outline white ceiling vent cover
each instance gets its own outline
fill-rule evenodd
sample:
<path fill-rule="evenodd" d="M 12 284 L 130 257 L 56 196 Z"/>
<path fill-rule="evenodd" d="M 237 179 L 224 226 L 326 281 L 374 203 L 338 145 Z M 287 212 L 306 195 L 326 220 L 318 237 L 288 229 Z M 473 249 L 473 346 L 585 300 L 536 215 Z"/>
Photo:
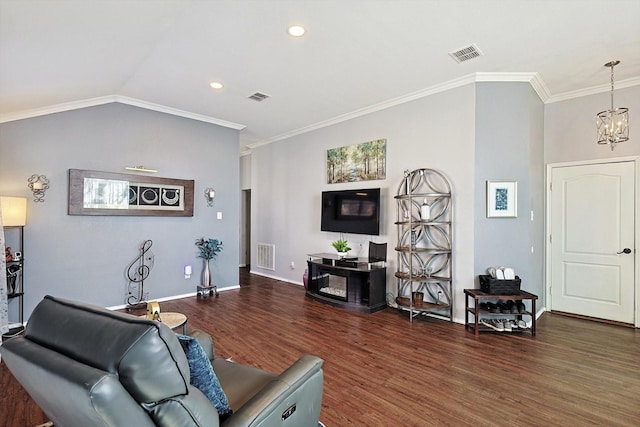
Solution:
<path fill-rule="evenodd" d="M 455 51 L 449 52 L 449 54 L 457 63 L 461 63 L 483 55 L 483 54 L 475 44 L 470 45 L 459 49 Z"/>
<path fill-rule="evenodd" d="M 258 102 L 260 102 L 270 97 L 270 95 L 263 93 L 259 92 L 255 92 L 255 93 L 249 96 L 248 98 Z"/>

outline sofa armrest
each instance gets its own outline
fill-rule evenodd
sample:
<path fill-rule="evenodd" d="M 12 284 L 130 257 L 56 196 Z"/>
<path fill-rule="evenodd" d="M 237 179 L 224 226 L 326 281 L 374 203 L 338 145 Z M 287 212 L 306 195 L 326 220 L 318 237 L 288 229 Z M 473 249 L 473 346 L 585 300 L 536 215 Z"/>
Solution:
<path fill-rule="evenodd" d="M 154 404 L 143 405 L 147 410 L 154 421 L 156 426 L 196 426 L 219 427 L 219 417 L 218 413 L 207 397 L 199 390 L 192 386 L 188 386 L 188 395 L 184 396 L 175 396 Z M 122 425 L 133 426 L 134 424 L 127 423 Z"/>
<path fill-rule="evenodd" d="M 322 360 L 315 356 L 306 355 L 302 357 L 281 374 L 268 383 L 249 400 L 222 423 L 222 427 L 241 427 L 254 426 L 269 427 L 280 426 L 303 427 L 317 427 L 318 423 L 322 398 L 323 381 Z"/>

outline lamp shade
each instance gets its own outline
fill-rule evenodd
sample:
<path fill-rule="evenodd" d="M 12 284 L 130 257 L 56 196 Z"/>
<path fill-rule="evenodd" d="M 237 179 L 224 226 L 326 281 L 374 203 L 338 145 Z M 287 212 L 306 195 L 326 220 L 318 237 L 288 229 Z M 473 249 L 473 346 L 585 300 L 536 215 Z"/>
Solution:
<path fill-rule="evenodd" d="M 26 214 L 27 198 L 17 197 L 10 197 L 0 196 L 0 208 L 3 226 L 22 226 L 26 225 Z"/>

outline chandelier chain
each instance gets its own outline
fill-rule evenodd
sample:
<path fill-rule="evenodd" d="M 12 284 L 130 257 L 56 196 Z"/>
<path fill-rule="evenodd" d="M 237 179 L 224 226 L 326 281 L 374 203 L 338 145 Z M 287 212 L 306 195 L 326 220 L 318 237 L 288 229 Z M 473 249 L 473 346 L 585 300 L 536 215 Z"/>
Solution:
<path fill-rule="evenodd" d="M 611 102 L 611 111 L 615 110 L 614 109 L 614 100 L 613 102 L 614 93 L 613 95 L 614 89 L 614 70 L 615 64 L 612 64 L 611 67 L 611 76 L 610 80 L 611 86 L 611 92 L 610 96 Z"/>

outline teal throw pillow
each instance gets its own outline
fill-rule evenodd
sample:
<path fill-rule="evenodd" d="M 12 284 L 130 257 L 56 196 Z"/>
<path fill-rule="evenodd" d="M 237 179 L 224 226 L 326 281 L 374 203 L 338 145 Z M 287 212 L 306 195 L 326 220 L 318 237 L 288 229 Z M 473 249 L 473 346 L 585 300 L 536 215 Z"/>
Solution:
<path fill-rule="evenodd" d="M 200 390 L 212 403 L 216 408 L 222 420 L 232 413 L 228 400 L 212 367 L 211 363 L 202 347 L 197 339 L 186 335 L 176 334 L 188 360 L 190 371 L 190 384 Z"/>

